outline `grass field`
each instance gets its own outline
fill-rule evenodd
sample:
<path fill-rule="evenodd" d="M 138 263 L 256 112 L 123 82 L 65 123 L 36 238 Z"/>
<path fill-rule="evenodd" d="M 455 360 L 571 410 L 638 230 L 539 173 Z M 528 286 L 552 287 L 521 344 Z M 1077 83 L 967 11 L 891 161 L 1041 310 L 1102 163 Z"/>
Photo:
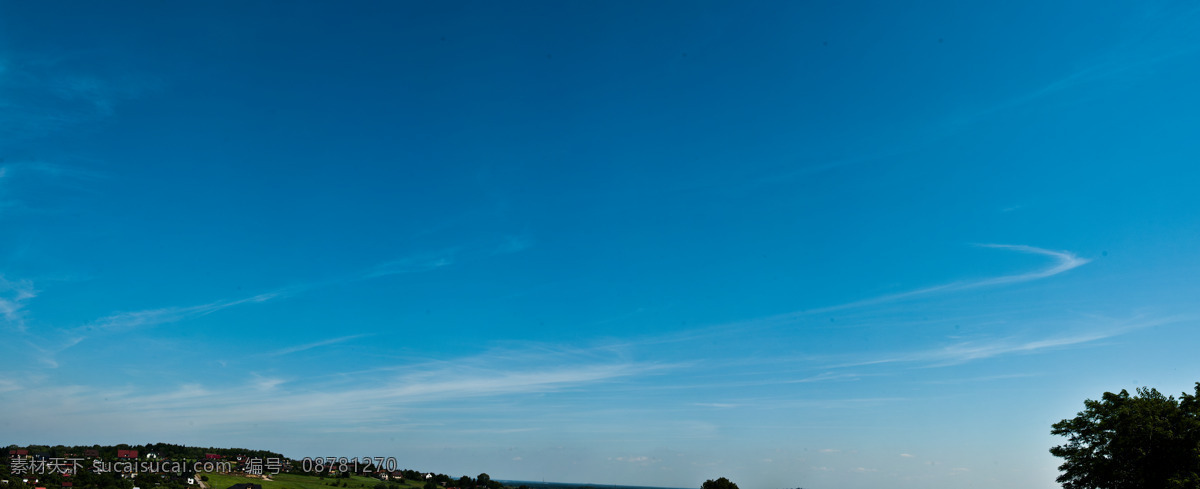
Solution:
<path fill-rule="evenodd" d="M 235 484 L 243 483 L 260 484 L 265 489 L 330 489 L 334 487 L 349 489 L 372 489 L 382 481 L 373 478 L 354 476 L 347 478 L 327 477 L 323 479 L 317 476 L 283 473 L 271 476 L 272 480 L 266 480 L 214 473 L 202 473 L 197 475 L 207 476 L 209 480 L 205 483 L 212 489 L 225 489 Z M 412 489 L 424 486 L 411 481 L 406 481 L 399 486 L 403 489 Z M 385 483 L 391 485 L 395 481 L 390 481 Z"/>

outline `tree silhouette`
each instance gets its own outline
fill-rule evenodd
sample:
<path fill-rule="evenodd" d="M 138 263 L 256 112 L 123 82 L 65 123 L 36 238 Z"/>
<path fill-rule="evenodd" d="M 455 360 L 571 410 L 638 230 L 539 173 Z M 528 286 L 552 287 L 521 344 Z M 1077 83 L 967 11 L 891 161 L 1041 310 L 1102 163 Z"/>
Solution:
<path fill-rule="evenodd" d="M 1050 449 L 1050 453 L 1065 460 L 1059 468 L 1062 473 L 1057 479 L 1065 489 L 1179 489 L 1200 487 L 1200 382 L 1197 382 L 1195 395 L 1182 394 L 1179 400 L 1165 396 L 1154 389 L 1138 388 L 1136 397 L 1123 390 L 1117 394 L 1105 392 L 1100 401 L 1085 400 L 1085 409 L 1072 419 L 1065 419 L 1053 425 L 1051 434 L 1069 437 L 1067 443 Z"/>
<path fill-rule="evenodd" d="M 721 477 L 715 480 L 707 480 L 702 484 L 701 489 L 738 489 L 737 485 L 724 477 Z"/>

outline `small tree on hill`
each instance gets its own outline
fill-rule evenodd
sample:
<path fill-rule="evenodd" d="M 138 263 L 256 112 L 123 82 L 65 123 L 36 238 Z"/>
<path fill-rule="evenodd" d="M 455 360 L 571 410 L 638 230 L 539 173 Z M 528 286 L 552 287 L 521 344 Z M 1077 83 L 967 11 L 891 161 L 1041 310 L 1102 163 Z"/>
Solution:
<path fill-rule="evenodd" d="M 701 489 L 738 489 L 737 485 L 724 477 L 721 477 L 715 480 L 707 480 L 702 484 Z"/>

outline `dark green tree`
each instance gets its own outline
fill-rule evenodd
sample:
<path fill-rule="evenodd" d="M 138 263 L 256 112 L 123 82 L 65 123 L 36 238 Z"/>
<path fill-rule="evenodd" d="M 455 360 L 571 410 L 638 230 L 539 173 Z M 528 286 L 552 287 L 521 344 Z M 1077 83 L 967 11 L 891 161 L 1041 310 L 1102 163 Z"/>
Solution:
<path fill-rule="evenodd" d="M 715 480 L 707 480 L 702 484 L 701 489 L 738 489 L 737 485 L 724 477 L 721 477 Z"/>
<path fill-rule="evenodd" d="M 160 479 L 156 476 L 152 474 L 142 472 L 144 473 L 139 473 L 133 478 L 134 482 L 138 487 L 147 488 L 157 485 Z"/>
<path fill-rule="evenodd" d="M 1123 390 L 1117 394 L 1105 392 L 1100 401 L 1084 400 L 1085 409 L 1072 419 L 1065 419 L 1052 425 L 1052 434 L 1068 437 L 1067 443 L 1050 449 L 1051 454 L 1064 459 L 1057 481 L 1066 489 L 1179 489 L 1200 487 L 1200 382 L 1197 382 L 1195 395 L 1182 394 L 1179 400 L 1165 396 L 1154 389 L 1138 388 L 1136 397 Z"/>

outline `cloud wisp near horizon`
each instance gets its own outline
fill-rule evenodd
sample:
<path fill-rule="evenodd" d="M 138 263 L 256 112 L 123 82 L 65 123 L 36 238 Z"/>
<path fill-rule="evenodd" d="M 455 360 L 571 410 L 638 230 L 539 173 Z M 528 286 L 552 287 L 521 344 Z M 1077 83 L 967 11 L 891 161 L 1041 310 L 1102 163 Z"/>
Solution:
<path fill-rule="evenodd" d="M 759 320 L 705 328 L 659 338 L 601 343 L 585 351 L 564 350 L 550 344 L 527 343 L 481 356 L 450 356 L 415 364 L 410 362 L 377 368 L 372 372 L 335 372 L 312 378 L 334 383 L 322 387 L 293 379 L 255 375 L 255 380 L 230 390 L 200 383 L 185 383 L 172 390 L 154 394 L 123 390 L 115 393 L 78 386 L 41 390 L 36 385 L 28 388 L 40 396 L 66 395 L 53 403 L 67 406 L 92 405 L 99 397 L 138 406 L 136 410 L 157 413 L 174 412 L 173 417 L 201 420 L 236 420 L 223 423 L 243 423 L 253 411 L 280 422 L 322 421 L 328 427 L 334 417 L 333 406 L 321 399 L 336 398 L 338 413 L 379 410 L 379 402 L 393 406 L 445 402 L 463 398 L 526 395 L 624 379 L 636 381 L 641 376 L 694 370 L 701 379 L 708 369 L 731 367 L 738 362 L 709 362 L 701 367 L 694 361 L 678 359 L 666 364 L 650 362 L 651 350 L 665 342 L 682 342 L 687 350 L 704 342 L 705 337 L 735 335 L 763 324 L 778 325 L 781 315 Z M 861 380 L 874 374 L 863 372 L 832 373 L 849 368 L 893 363 L 943 367 L 1010 354 L 1028 354 L 1087 343 L 1179 319 L 1167 319 L 1115 326 L 1103 332 L 1067 337 L 1055 336 L 1038 339 L 1003 338 L 986 341 L 962 340 L 938 349 L 917 351 L 881 359 L 839 364 L 813 364 L 803 373 L 807 377 L 697 384 L 661 385 L 652 388 L 704 389 Z M 39 352 L 50 355 L 47 365 L 57 367 L 52 357 L 84 341 L 83 332 L 97 330 L 96 334 L 127 334 L 171 323 L 184 322 L 233 307 L 261 303 L 287 296 L 282 293 L 266 293 L 235 300 L 218 301 L 196 306 L 172 307 L 113 314 L 72 329 L 69 344 L 54 351 L 38 347 Z M 1053 257 L 1057 263 L 1036 271 L 952 283 L 807 311 L 802 314 L 870 307 L 898 300 L 1048 278 L 1088 262 L 1070 253 L 1016 245 L 980 245 Z M 376 333 L 357 333 L 278 348 L 264 354 L 268 357 L 282 357 L 380 335 Z M 344 380 L 363 374 L 390 379 L 378 387 L 366 388 Z M 317 286 L 293 288 L 301 293 L 318 293 Z M 552 358 L 554 367 L 531 367 Z M 527 365 L 517 370 L 506 370 L 501 364 Z M 9 382 L 6 390 L 24 389 L 21 384 Z M 617 355 L 605 361 L 598 361 L 597 354 Z M 413 272 L 434 270 L 441 267 L 416 267 Z M 369 271 L 358 280 L 381 277 Z M 329 287 L 342 281 L 312 282 Z M 233 396 L 238 402 L 217 401 Z M 286 411 L 270 406 L 287 405 Z"/>
<path fill-rule="evenodd" d="M 321 289 L 357 282 L 435 270 L 453 264 L 452 255 L 468 255 L 471 259 L 520 252 L 530 247 L 527 242 L 519 246 L 512 246 L 510 238 L 494 251 L 485 255 L 478 252 L 468 253 L 458 248 L 431 254 L 424 253 L 405 258 L 383 262 L 359 273 L 328 280 L 319 280 L 277 288 L 271 291 L 235 299 L 225 299 L 191 306 L 170 306 L 110 314 L 78 326 L 63 328 L 45 327 L 38 333 L 31 333 L 25 325 L 21 313 L 27 302 L 38 296 L 30 280 L 10 281 L 0 275 L 0 291 L 7 292 L 11 297 L 0 297 L 0 310 L 8 327 L 25 339 L 26 344 L 41 353 L 39 361 L 50 367 L 58 367 L 54 357 L 94 336 L 123 333 L 175 323 L 215 313 L 230 308 L 261 303 L 292 296 L 316 293 Z M 276 350 L 270 356 L 278 356 L 364 337 L 371 334 L 355 334 Z M 48 340 L 52 336 L 59 339 Z"/>

